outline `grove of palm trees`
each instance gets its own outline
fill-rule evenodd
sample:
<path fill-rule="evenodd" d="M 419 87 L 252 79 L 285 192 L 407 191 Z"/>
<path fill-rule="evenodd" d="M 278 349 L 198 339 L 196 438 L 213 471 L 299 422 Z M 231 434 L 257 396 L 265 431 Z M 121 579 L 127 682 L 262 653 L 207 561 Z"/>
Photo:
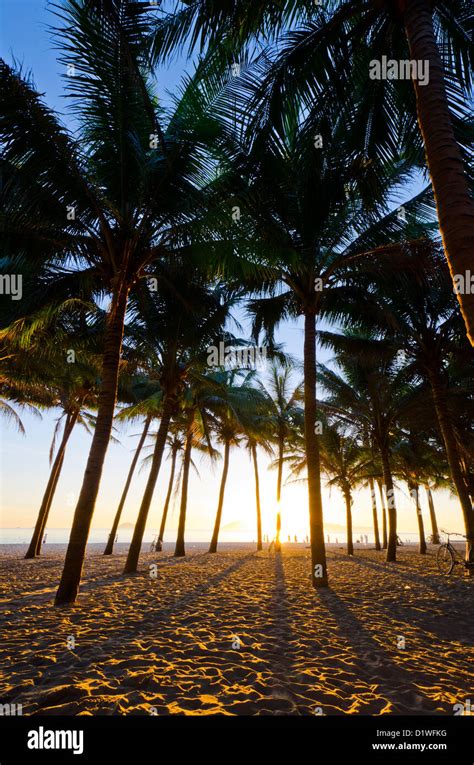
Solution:
<path fill-rule="evenodd" d="M 0 35 L 0 196 L 1 200 L 0 405 L 4 443 L 1 578 L 7 630 L 0 654 L 0 709 L 21 708 L 24 715 L 312 715 L 400 715 L 467 716 L 472 683 L 474 528 L 474 205 L 472 90 L 472 7 L 468 0 L 326 0 L 166 0 L 160 3 L 127 0 L 37 0 L 39 25 L 28 21 L 50 55 L 41 66 L 34 46 Z M 9 8 L 5 30 L 18 28 L 20 10 Z"/>

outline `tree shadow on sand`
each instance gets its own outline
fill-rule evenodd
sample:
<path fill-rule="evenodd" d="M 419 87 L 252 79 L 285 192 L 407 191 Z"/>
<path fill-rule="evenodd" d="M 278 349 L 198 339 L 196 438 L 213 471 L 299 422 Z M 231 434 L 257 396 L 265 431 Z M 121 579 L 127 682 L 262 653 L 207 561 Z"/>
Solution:
<path fill-rule="evenodd" d="M 408 565 L 403 561 L 399 561 L 392 563 L 380 562 L 372 560 L 356 555 L 352 556 L 342 553 L 337 553 L 332 551 L 328 554 L 335 559 L 339 558 L 356 563 L 372 570 L 379 572 L 384 572 L 396 576 L 400 576 L 414 584 L 421 585 L 439 597 L 440 590 L 449 597 L 451 594 L 451 585 L 446 584 L 440 574 L 434 573 L 428 573 L 421 575 L 405 568 Z M 470 584 L 461 580 L 455 584 L 468 585 Z"/>
<path fill-rule="evenodd" d="M 427 687 L 432 685 L 433 678 L 423 672 L 417 671 L 416 675 L 393 661 L 390 655 L 372 636 L 342 599 L 331 589 L 320 589 L 316 594 L 321 604 L 331 613 L 335 620 L 340 633 L 350 645 L 359 677 L 369 685 L 378 684 L 378 690 L 392 705 L 394 714 L 426 715 L 436 713 L 442 705 L 450 712 L 453 708 L 441 702 L 435 702 L 420 690 L 420 685 Z"/>

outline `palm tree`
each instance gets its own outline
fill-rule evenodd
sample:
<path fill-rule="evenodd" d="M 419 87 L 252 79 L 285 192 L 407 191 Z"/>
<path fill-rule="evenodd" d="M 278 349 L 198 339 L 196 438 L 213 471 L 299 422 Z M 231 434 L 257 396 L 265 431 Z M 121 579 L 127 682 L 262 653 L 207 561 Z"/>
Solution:
<path fill-rule="evenodd" d="M 368 480 L 371 498 L 374 532 L 375 548 L 378 551 L 382 550 L 381 549 L 378 520 L 377 505 L 375 489 L 374 477 L 370 476 Z M 385 543 L 384 550 L 386 547 L 386 526 L 384 523 L 385 527 Z M 385 512 L 384 517 L 385 519 Z M 384 507 L 383 510 L 384 513 Z"/>
<path fill-rule="evenodd" d="M 407 438 L 400 438 L 394 449 L 394 472 L 406 482 L 411 497 L 414 501 L 417 519 L 419 538 L 419 554 L 426 554 L 427 550 L 423 518 L 419 494 L 420 482 L 424 467 L 420 453 L 420 441 L 410 433 Z"/>
<path fill-rule="evenodd" d="M 181 117 L 164 121 L 154 95 L 148 52 L 149 13 L 141 12 L 133 0 L 117 0 L 113 3 L 91 3 L 86 0 L 69 0 L 55 11 L 61 20 L 54 36 L 65 64 L 75 70 L 75 76 L 67 77 L 67 90 L 72 99 L 78 130 L 72 135 L 62 126 L 57 115 L 45 106 L 35 88 L 4 62 L 0 62 L 0 124 L 4 165 L 15 181 L 4 185 L 2 194 L 5 240 L 4 253 L 13 262 L 20 248 L 58 279 L 53 289 L 74 294 L 81 288 L 110 297 L 106 323 L 97 419 L 84 477 L 74 517 L 56 604 L 73 603 L 77 597 L 88 537 L 113 421 L 125 318 L 130 292 L 149 275 L 156 259 L 172 254 L 178 226 L 200 214 L 202 195 L 197 183 L 196 133 L 189 119 L 184 127 Z M 200 135 L 211 129 L 209 120 L 199 125 Z M 180 242 L 185 241 L 185 231 L 181 229 Z"/>
<path fill-rule="evenodd" d="M 9 403 L 3 396 L 0 400 L 0 416 L 4 419 L 10 422 L 13 422 L 17 429 L 22 435 L 26 434 L 25 428 L 20 416 L 13 405 Z M 17 400 L 15 400 L 16 405 L 21 408 L 25 406 L 25 403 Z M 27 406 L 30 411 L 34 411 L 39 414 L 34 406 L 28 403 Z M 2 382 L 0 379 L 0 385 Z"/>
<path fill-rule="evenodd" d="M 383 489 L 383 481 L 382 477 L 377 477 L 376 481 L 378 487 L 381 505 L 382 511 L 382 549 L 387 549 L 388 544 L 387 523 L 387 513 L 384 494 Z"/>
<path fill-rule="evenodd" d="M 218 454 L 211 443 L 209 413 L 208 408 L 211 402 L 215 405 L 216 397 L 220 395 L 225 396 L 225 392 L 219 380 L 213 379 L 213 375 L 204 375 L 200 377 L 196 376 L 188 380 L 182 395 L 181 404 L 186 423 L 181 484 L 181 496 L 178 526 L 174 557 L 185 557 L 185 535 L 190 467 L 192 463 L 191 456 L 193 447 L 204 444 L 211 459 L 216 459 Z"/>
<path fill-rule="evenodd" d="M 274 401 L 262 392 L 261 400 L 255 409 L 251 411 L 250 421 L 247 419 L 244 429 L 244 442 L 253 465 L 255 485 L 256 509 L 257 543 L 257 551 L 263 550 L 262 531 L 261 501 L 260 492 L 260 482 L 258 462 L 258 448 L 262 449 L 267 455 L 273 454 L 271 443 L 274 421 L 272 415 L 272 410 L 274 406 Z"/>
<path fill-rule="evenodd" d="M 347 547 L 347 555 L 354 555 L 352 529 L 352 490 L 359 483 L 367 478 L 367 473 L 371 463 L 371 455 L 366 452 L 354 436 L 344 432 L 334 424 L 328 424 L 323 427 L 323 436 L 321 440 L 321 459 L 323 470 L 329 478 L 328 485 L 338 487 L 343 495 L 346 507 Z"/>
<path fill-rule="evenodd" d="M 453 0 L 448 4 L 442 0 L 340 0 L 325 4 L 290 0 L 276 4 L 271 0 L 257 3 L 244 0 L 234 3 L 196 0 L 173 14 L 166 13 L 155 25 L 154 56 L 162 58 L 185 45 L 208 47 L 208 59 L 220 66 L 236 60 L 257 41 L 268 44 L 267 76 L 261 90 L 262 112 L 278 127 L 284 120 L 288 105 L 300 104 L 314 128 L 327 102 L 335 102 L 350 130 L 354 146 L 366 153 L 369 161 L 376 156 L 398 158 L 401 143 L 419 163 L 418 148 L 423 145 L 435 197 L 445 253 L 451 275 L 457 286 L 456 276 L 466 283 L 470 280 L 472 243 L 474 239 L 474 202 L 470 193 L 469 156 L 464 147 L 474 57 L 471 36 L 471 0 Z M 424 74 L 372 77 L 384 57 L 401 63 L 409 59 L 424 67 Z M 455 286 L 470 342 L 474 345 L 474 291 Z M 363 103 L 357 120 L 353 119 L 355 100 Z M 279 46 L 271 46 L 276 37 Z"/>
<path fill-rule="evenodd" d="M 213 531 L 208 552 L 216 554 L 224 501 L 225 489 L 228 475 L 231 445 L 238 446 L 240 442 L 241 426 L 235 415 L 231 407 L 225 407 L 223 412 L 214 419 L 214 432 L 218 441 L 222 443 L 224 447 L 223 466 L 220 484 L 218 502 Z"/>
<path fill-rule="evenodd" d="M 158 395 L 161 399 L 160 425 L 157 434 L 148 478 L 123 573 L 134 573 L 137 569 L 140 551 L 149 511 L 161 465 L 171 421 L 179 412 L 181 394 L 187 379 L 193 380 L 196 373 L 199 379 L 206 364 L 208 351 L 218 334 L 230 339 L 229 333 L 224 333 L 223 328 L 235 300 L 235 294 L 218 283 L 209 288 L 206 284 L 206 277 L 189 263 L 175 255 L 173 265 L 166 264 L 160 268 L 158 286 L 156 292 L 151 292 L 142 287 L 133 301 L 135 325 L 133 332 L 139 357 L 144 358 Z M 185 470 L 189 473 L 190 445 Z"/>
<path fill-rule="evenodd" d="M 213 532 L 209 548 L 209 553 L 216 553 L 224 502 L 225 489 L 228 473 L 231 447 L 240 445 L 243 435 L 254 426 L 254 419 L 256 415 L 260 415 L 265 399 L 260 390 L 253 387 L 248 383 L 254 375 L 251 371 L 239 385 L 238 377 L 242 374 L 242 370 L 231 369 L 222 371 L 216 378 L 225 389 L 225 394 L 209 400 L 208 405 L 211 410 L 210 418 L 214 435 L 218 443 L 222 443 L 224 447 L 223 467 L 220 486 L 218 503 Z M 256 470 L 256 453 L 254 459 L 254 467 Z M 261 541 L 261 522 L 260 524 L 260 543 Z M 258 471 L 255 479 L 258 483 Z M 257 518 L 259 512 L 257 507 Z"/>
<path fill-rule="evenodd" d="M 401 417 L 408 417 L 413 410 L 413 391 L 407 383 L 404 371 L 398 369 L 394 350 L 381 342 L 355 332 L 342 335 L 321 331 L 320 336 L 322 343 L 337 351 L 336 363 L 343 372 L 342 376 L 321 364 L 318 380 L 328 394 L 325 403 L 332 415 L 357 428 L 364 437 L 368 433 L 378 450 L 383 472 L 383 478 L 388 511 L 388 535 L 386 561 L 391 562 L 396 560 L 397 518 L 393 476 L 393 429 Z"/>
<path fill-rule="evenodd" d="M 232 428 L 227 418 L 227 424 L 222 423 L 222 428 L 219 429 L 221 434 L 224 439 L 224 460 L 219 492 L 218 504 L 216 514 L 213 531 L 208 552 L 211 553 L 216 553 L 222 515 L 224 501 L 225 489 L 228 474 L 230 453 L 230 449 L 233 442 L 236 443 L 238 438 L 238 430 Z"/>
<path fill-rule="evenodd" d="M 276 458 L 272 466 L 276 468 L 277 472 L 276 498 L 277 504 L 275 547 L 277 551 L 281 549 L 280 535 L 281 525 L 281 494 L 283 479 L 283 470 L 285 458 L 285 449 L 289 447 L 289 442 L 297 427 L 302 421 L 302 411 L 299 405 L 303 398 L 302 382 L 293 388 L 292 381 L 293 365 L 288 361 L 274 361 L 269 370 L 269 378 L 266 384 L 261 383 L 260 388 L 268 404 L 269 425 L 271 429 L 270 439 L 274 442 L 276 450 Z"/>
<path fill-rule="evenodd" d="M 452 479 L 462 508 L 466 537 L 466 560 L 474 559 L 474 512 L 469 492 L 467 476 L 473 453 L 469 422 L 472 422 L 472 405 L 469 388 L 474 370 L 474 355 L 462 332 L 462 324 L 451 289 L 448 270 L 435 243 L 423 241 L 405 249 L 400 258 L 379 261 L 380 270 L 376 279 L 379 301 L 378 313 L 367 317 L 367 326 L 377 326 L 405 359 L 408 374 L 415 380 L 423 380 L 429 388 L 434 410 L 432 414 L 438 423 Z"/>
<path fill-rule="evenodd" d="M 431 526 L 432 530 L 431 540 L 432 544 L 436 545 L 440 544 L 439 530 L 438 529 L 436 514 L 433 497 L 431 488 L 426 482 L 424 486 L 427 498 L 429 510 Z"/>
<path fill-rule="evenodd" d="M 143 429 L 132 460 L 122 494 L 119 503 L 105 549 L 103 555 L 111 555 L 113 552 L 113 547 L 122 513 L 138 460 L 143 446 L 145 442 L 152 419 L 152 415 L 148 414 L 145 420 Z"/>
<path fill-rule="evenodd" d="M 25 403 L 36 403 L 32 410 L 37 413 L 37 407 L 61 410 L 55 426 L 49 455 L 51 470 L 45 489 L 32 536 L 25 558 L 30 559 L 40 555 L 42 540 L 62 468 L 67 445 L 76 424 L 82 425 L 90 434 L 90 426 L 95 426 L 95 418 L 88 410 L 97 406 L 97 392 L 98 356 L 103 329 L 101 312 L 95 309 L 92 314 L 79 309 L 75 316 L 63 306 L 59 313 L 34 317 L 29 322 L 15 321 L 0 334 L 8 343 L 10 354 L 3 362 L 2 375 L 10 396 Z M 71 349 L 75 352 L 70 363 L 63 363 Z M 56 444 L 63 424 L 63 432 L 53 461 Z"/>
<path fill-rule="evenodd" d="M 321 464 L 323 472 L 327 478 L 327 485 L 331 487 L 336 486 L 341 492 L 344 498 L 346 510 L 347 550 L 348 555 L 354 555 L 352 525 L 352 491 L 359 484 L 367 480 L 372 466 L 372 455 L 362 446 L 356 435 L 350 433 L 350 429 L 339 422 L 323 419 L 321 431 Z M 297 457 L 298 447 L 296 453 L 291 456 L 292 471 L 295 475 L 299 475 L 305 464 L 305 455 Z"/>
<path fill-rule="evenodd" d="M 256 507 L 257 540 L 257 551 L 261 551 L 263 548 L 262 533 L 261 499 L 260 498 L 260 483 L 258 466 L 257 443 L 255 439 L 249 439 L 247 443 L 252 459 L 254 470 L 255 485 Z"/>
<path fill-rule="evenodd" d="M 369 433 L 363 433 L 362 440 L 366 453 L 371 455 L 371 460 L 365 475 L 361 477 L 359 483 L 364 487 L 368 487 L 370 492 L 374 533 L 375 549 L 381 551 L 378 517 L 376 495 L 375 488 L 375 481 L 380 470 L 379 460 L 377 456 L 377 448 L 371 441 Z M 381 491 L 383 523 L 383 549 L 387 548 L 387 532 L 385 508 L 383 504 L 382 492 Z"/>
<path fill-rule="evenodd" d="M 235 137 L 233 164 L 240 170 L 229 177 L 229 195 L 238 199 L 242 209 L 241 231 L 247 228 L 249 244 L 238 256 L 242 260 L 255 262 L 255 251 L 262 267 L 244 283 L 257 295 L 249 301 L 256 342 L 263 332 L 270 347 L 273 341 L 273 332 L 280 322 L 302 316 L 304 323 L 304 345 L 303 356 L 305 439 L 307 453 L 308 491 L 313 587 L 328 586 L 324 538 L 316 399 L 316 324 L 319 319 L 350 322 L 357 314 L 362 299 L 359 272 L 369 253 L 396 250 L 400 246 L 391 244 L 396 236 L 418 236 L 430 216 L 426 191 L 404 205 L 409 217 L 409 225 L 402 224 L 395 211 L 389 213 L 386 201 L 389 194 L 406 176 L 410 165 L 407 161 L 383 168 L 377 161 L 369 168 L 355 161 L 347 143 L 347 124 L 340 121 L 337 114 L 330 115 L 320 126 L 325 151 L 315 150 L 314 140 L 305 123 L 298 124 L 294 112 L 289 112 L 281 134 L 273 130 L 252 131 L 241 143 Z M 232 102 L 239 117 L 237 123 L 245 122 L 249 102 L 258 90 L 258 76 L 248 72 L 242 83 L 230 83 L 226 99 Z"/>
<path fill-rule="evenodd" d="M 175 480 L 176 465 L 179 452 L 183 450 L 184 446 L 183 440 L 180 434 L 175 433 L 168 437 L 169 443 L 169 451 L 171 455 L 171 466 L 168 487 L 165 502 L 163 509 L 159 532 L 155 546 L 155 551 L 161 551 L 163 543 L 164 535 L 168 513 Z"/>
<path fill-rule="evenodd" d="M 66 447 L 76 424 L 81 424 L 90 433 L 88 426 L 91 422 L 91 417 L 84 409 L 91 400 L 95 402 L 96 394 L 85 386 L 80 391 L 76 390 L 75 395 L 70 397 L 65 401 L 63 397 L 61 403 L 62 413 L 57 420 L 50 451 L 50 463 L 52 460 L 56 439 L 60 431 L 61 422 L 64 418 L 63 434 L 56 453 L 40 507 L 30 543 L 24 559 L 36 558 L 41 552 L 41 544 L 64 461 Z"/>

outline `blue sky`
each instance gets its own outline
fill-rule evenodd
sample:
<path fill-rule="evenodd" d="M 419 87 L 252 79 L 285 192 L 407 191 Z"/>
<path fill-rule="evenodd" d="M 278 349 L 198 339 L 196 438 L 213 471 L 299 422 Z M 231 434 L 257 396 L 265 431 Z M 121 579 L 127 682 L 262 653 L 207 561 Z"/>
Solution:
<path fill-rule="evenodd" d="M 34 522 L 49 469 L 48 452 L 57 413 L 44 412 L 41 420 L 22 412 L 27 435 L 22 437 L 10 426 L 2 427 L 2 525 L 6 527 L 30 527 Z M 38 91 L 44 94 L 45 101 L 67 120 L 61 77 L 64 68 L 57 62 L 48 30 L 53 18 L 47 10 L 45 0 L 0 0 L 0 55 L 10 63 L 15 59 L 25 72 L 31 70 Z M 139 425 L 121 429 L 117 434 L 121 444 L 110 446 L 93 524 L 95 528 L 107 527 L 111 522 L 128 468 Z M 69 526 L 80 486 L 90 444 L 90 436 L 78 428 L 71 438 L 50 519 L 50 526 L 61 528 Z M 250 539 L 253 532 L 254 489 L 250 462 L 245 454 L 235 453 L 232 458 L 223 522 L 223 526 L 237 522 L 241 519 Z M 200 538 L 199 530 L 210 529 L 213 519 L 217 497 L 220 467 L 211 469 L 206 462 L 199 465 L 201 480 L 194 474 L 190 485 L 189 538 Z M 301 485 L 285 489 L 283 500 L 283 534 L 306 533 L 307 508 L 305 490 Z M 266 462 L 262 455 L 262 490 L 265 533 L 273 533 L 275 474 L 267 470 Z M 161 94 L 175 89 L 183 73 L 185 62 L 180 58 L 158 72 L 159 89 Z M 301 359 L 302 342 L 302 322 L 283 327 L 278 337 L 292 355 Z M 142 470 L 133 483 L 123 517 L 125 522 L 134 522 L 146 479 L 146 470 Z M 456 503 L 443 491 L 437 498 L 442 525 L 461 527 L 461 517 Z M 167 484 L 167 465 L 157 488 L 149 521 L 147 537 L 157 528 Z M 342 500 L 335 491 L 331 496 L 325 491 L 326 518 L 331 523 L 344 525 L 344 512 Z M 370 500 L 363 491 L 356 499 L 354 510 L 354 526 L 370 526 Z M 408 532 L 416 529 L 415 513 L 407 500 L 400 494 L 400 528 Z M 172 513 L 168 539 L 172 540 L 177 523 L 177 507 Z M 419 190 L 417 184 L 410 191 Z"/>

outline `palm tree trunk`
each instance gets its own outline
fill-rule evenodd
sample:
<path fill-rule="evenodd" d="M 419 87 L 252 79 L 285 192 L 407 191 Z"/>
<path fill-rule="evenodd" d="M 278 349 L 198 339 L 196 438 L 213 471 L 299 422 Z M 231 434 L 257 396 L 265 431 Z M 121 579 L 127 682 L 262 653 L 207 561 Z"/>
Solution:
<path fill-rule="evenodd" d="M 412 59 L 429 63 L 429 83 L 423 86 L 415 78 L 414 83 L 417 106 L 418 120 L 424 143 L 426 157 L 437 207 L 439 224 L 447 260 L 452 276 L 463 275 L 464 283 L 469 282 L 468 273 L 472 267 L 472 254 L 474 247 L 474 202 L 471 198 L 461 152 L 455 137 L 446 94 L 443 65 L 435 37 L 433 22 L 433 5 L 431 0 L 406 0 L 404 12 L 405 29 Z M 474 292 L 467 288 L 463 294 L 456 290 L 470 342 L 474 346 Z"/>
<path fill-rule="evenodd" d="M 43 518 L 37 539 L 36 549 L 34 558 L 41 555 L 41 548 L 50 511 L 54 498 L 64 462 L 65 453 L 63 453 L 56 475 L 53 482 L 46 512 L 44 513 Z"/>
<path fill-rule="evenodd" d="M 103 466 L 111 434 L 117 391 L 118 379 L 125 315 L 127 306 L 129 286 L 121 284 L 114 292 L 111 306 L 108 313 L 105 334 L 102 368 L 102 381 L 99 395 L 97 420 L 78 502 L 76 507 L 62 574 L 54 605 L 74 603 L 77 598 L 90 528 L 101 479 Z"/>
<path fill-rule="evenodd" d="M 419 495 L 419 485 L 414 483 L 411 487 L 412 495 L 415 503 L 417 515 L 418 528 L 419 534 L 419 554 L 426 554 L 427 550 L 425 535 L 424 525 Z"/>
<path fill-rule="evenodd" d="M 67 414 L 63 434 L 50 474 L 44 494 L 31 540 L 26 554 L 24 559 L 30 559 L 40 555 L 41 549 L 41 543 L 52 503 L 64 460 L 65 449 L 70 436 L 79 416 L 79 409 L 71 414 Z"/>
<path fill-rule="evenodd" d="M 311 570 L 312 586 L 317 587 L 328 587 L 328 581 L 324 533 L 320 467 L 319 439 L 315 431 L 316 423 L 316 318 L 314 313 L 306 311 L 304 330 L 304 400 L 305 412 L 304 423 L 306 456 L 307 462 L 311 556 Z"/>
<path fill-rule="evenodd" d="M 383 492 L 383 485 L 381 479 L 377 479 L 377 483 L 379 491 L 381 501 L 382 511 L 382 549 L 387 549 L 387 518 L 386 511 L 385 500 Z"/>
<path fill-rule="evenodd" d="M 161 420 L 156 439 L 150 471 L 134 530 L 123 573 L 127 574 L 136 572 L 144 533 L 149 512 L 166 445 L 166 441 L 174 405 L 174 400 L 167 394 L 164 399 Z"/>
<path fill-rule="evenodd" d="M 256 504 L 257 524 L 257 551 L 263 550 L 262 537 L 261 505 L 260 500 L 259 477 L 256 445 L 254 443 L 251 447 L 251 451 L 254 469 L 255 481 Z"/>
<path fill-rule="evenodd" d="M 381 549 L 378 524 L 377 506 L 374 481 L 372 477 L 369 480 L 369 485 L 370 489 L 372 506 L 373 518 L 374 533 L 375 543 L 375 548 L 378 552 Z"/>
<path fill-rule="evenodd" d="M 425 490 L 427 497 L 429 509 L 431 526 L 432 530 L 432 543 L 436 545 L 440 545 L 440 540 L 435 510 L 433 498 L 431 490 L 429 486 L 425 485 Z"/>
<path fill-rule="evenodd" d="M 193 435 L 194 412 L 191 412 L 188 421 L 187 432 L 183 460 L 183 466 L 182 487 L 180 511 L 177 536 L 174 557 L 181 557 L 185 556 L 185 541 L 184 537 L 185 531 L 187 503 L 189 475 L 191 462 L 191 458 Z"/>
<path fill-rule="evenodd" d="M 386 445 L 382 444 L 380 448 L 384 482 L 385 486 L 387 508 L 388 520 L 388 536 L 386 558 L 387 562 L 396 562 L 397 532 L 397 516 L 393 480 L 391 471 L 389 451 Z"/>
<path fill-rule="evenodd" d="M 158 538 L 155 547 L 155 551 L 159 551 L 161 548 L 163 540 L 167 517 L 169 507 L 174 483 L 175 472 L 178 450 L 174 445 L 172 448 L 172 456 L 170 476 L 166 498 L 162 516 Z"/>
<path fill-rule="evenodd" d="M 215 553 L 217 550 L 218 537 L 219 533 L 223 507 L 224 502 L 225 488 L 228 474 L 230 451 L 230 442 L 226 440 L 225 444 L 223 469 L 219 494 L 218 506 L 215 521 L 213 533 L 210 544 L 209 553 Z"/>
<path fill-rule="evenodd" d="M 281 492 L 283 468 L 284 446 L 284 441 L 283 437 L 280 437 L 278 445 L 278 463 L 277 486 L 277 509 L 276 528 L 275 547 L 275 551 L 281 551 L 281 541 L 280 537 L 281 527 Z"/>
<path fill-rule="evenodd" d="M 469 492 L 461 471 L 459 455 L 446 397 L 446 390 L 438 372 L 433 369 L 428 373 L 439 425 L 445 446 L 446 454 L 451 475 L 461 504 L 466 534 L 466 560 L 474 563 L 474 512 L 471 502 Z M 474 576 L 474 567 L 468 570 L 469 576 Z"/>
<path fill-rule="evenodd" d="M 345 490 L 344 495 L 346 507 L 346 517 L 347 539 L 347 555 L 354 555 L 353 541 L 352 520 L 351 506 L 352 502 L 351 494 L 349 490 Z"/>
<path fill-rule="evenodd" d="M 147 416 L 144 428 L 136 449 L 129 471 L 127 478 L 117 510 L 103 555 L 112 555 L 114 542 L 116 535 L 122 512 L 133 476 L 138 460 L 142 448 L 146 438 L 151 420 L 151 416 Z"/>

